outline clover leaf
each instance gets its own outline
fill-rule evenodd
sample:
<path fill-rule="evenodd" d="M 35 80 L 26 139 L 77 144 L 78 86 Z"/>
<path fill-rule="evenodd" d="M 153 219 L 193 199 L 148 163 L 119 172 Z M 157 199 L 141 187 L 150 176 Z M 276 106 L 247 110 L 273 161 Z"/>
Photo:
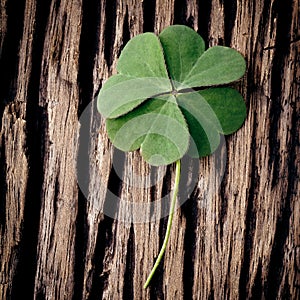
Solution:
<path fill-rule="evenodd" d="M 141 148 L 141 153 L 147 162 L 155 164 L 169 164 L 179 159 L 185 154 L 188 149 L 189 141 L 189 132 L 183 115 L 176 102 L 175 96 L 171 95 L 162 95 L 162 96 L 145 101 L 138 109 L 130 112 L 124 116 L 114 119 L 107 119 L 108 134 L 116 147 L 124 151 L 132 151 Z"/>
<path fill-rule="evenodd" d="M 241 54 L 233 49 L 221 46 L 214 46 L 205 51 L 205 44 L 200 35 L 190 28 L 182 25 L 174 25 L 167 28 L 158 36 L 152 33 L 140 34 L 129 41 L 122 51 L 117 64 L 117 74 L 109 78 L 102 87 L 98 97 L 98 111 L 107 118 L 106 123 L 109 138 L 116 147 L 124 151 L 132 151 L 140 148 L 143 158 L 152 165 L 167 165 L 179 159 L 187 153 L 193 157 L 200 157 L 208 155 L 215 151 L 219 144 L 220 138 L 219 134 L 229 134 L 237 130 L 242 124 L 246 115 L 246 109 L 242 96 L 234 89 L 227 87 L 212 87 L 230 83 L 242 77 L 245 71 L 245 61 Z M 199 92 L 191 89 L 202 88 Z"/>
<path fill-rule="evenodd" d="M 222 86 L 237 80 L 243 76 L 246 67 L 244 58 L 235 50 L 227 47 L 217 46 L 212 47 L 205 51 L 205 44 L 200 35 L 190 28 L 182 25 L 174 25 L 167 28 L 158 36 L 152 33 L 145 33 L 137 36 L 130 40 L 124 48 L 117 63 L 117 74 L 109 78 L 105 83 L 99 93 L 97 105 L 99 112 L 106 118 L 106 125 L 109 138 L 116 147 L 124 151 L 132 151 L 140 149 L 144 159 L 152 165 L 167 165 L 176 161 L 176 171 L 174 188 L 170 208 L 167 229 L 163 244 L 152 270 L 145 283 L 144 288 L 148 286 L 164 254 L 169 238 L 179 184 L 180 174 L 180 160 L 186 153 L 193 157 L 200 157 L 208 155 L 216 150 L 220 142 L 220 134 L 226 135 L 235 132 L 243 123 L 246 116 L 246 107 L 242 97 L 237 90 Z"/>

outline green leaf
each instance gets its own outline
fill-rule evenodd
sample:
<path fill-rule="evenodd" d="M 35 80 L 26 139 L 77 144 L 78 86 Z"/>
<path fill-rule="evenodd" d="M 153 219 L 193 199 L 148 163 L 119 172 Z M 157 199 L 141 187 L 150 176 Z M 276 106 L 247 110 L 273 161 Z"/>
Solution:
<path fill-rule="evenodd" d="M 115 118 L 127 113 L 147 99 L 159 94 L 165 93 L 172 90 L 172 86 L 168 76 L 164 60 L 162 48 L 158 37 L 152 33 L 145 33 L 135 37 L 128 42 L 121 53 L 117 66 L 118 74 L 111 77 L 106 81 L 99 94 L 97 106 L 99 111 L 107 118 Z"/>
<path fill-rule="evenodd" d="M 246 116 L 246 107 L 242 97 L 239 92 L 231 88 L 209 88 L 211 89 L 202 90 L 198 92 L 186 93 L 182 93 L 177 97 L 178 103 L 186 119 L 191 137 L 192 140 L 188 154 L 194 157 L 200 157 L 208 155 L 214 152 L 218 147 L 220 140 L 219 133 L 224 134 L 229 134 L 238 130 L 243 123 Z"/>
<path fill-rule="evenodd" d="M 135 110 L 117 119 L 107 119 L 106 123 L 108 135 L 114 145 L 121 150 L 126 151 L 132 151 L 141 148 L 141 152 L 144 159 L 152 165 L 167 165 L 181 158 L 187 151 L 189 143 L 189 134 L 186 123 L 182 114 L 176 103 L 174 96 L 170 95 L 148 100 L 140 106 L 138 110 Z"/>
<path fill-rule="evenodd" d="M 245 72 L 246 67 L 244 58 L 240 53 L 233 49 L 227 47 L 219 46 L 215 46 L 208 49 L 201 55 L 196 63 L 184 79 L 183 84 L 189 87 L 198 87 L 225 84 L 232 82 L 242 77 Z"/>
<path fill-rule="evenodd" d="M 98 98 L 97 107 L 104 117 L 109 118 L 115 118 L 127 113 L 139 105 L 147 99 L 157 94 L 164 93 L 171 90 L 169 79 L 151 77 L 137 78 L 131 77 L 127 75 L 118 74 L 111 77 L 106 81 L 99 94 Z"/>
<path fill-rule="evenodd" d="M 142 77 L 168 78 L 168 73 L 165 64 L 164 57 L 162 49 L 160 42 L 158 38 L 155 34 L 151 33 L 145 33 L 136 36 L 129 41 L 124 48 L 119 58 L 117 65 L 117 71 L 122 74 L 137 78 Z"/>
<path fill-rule="evenodd" d="M 205 44 L 203 40 L 200 35 L 190 28 L 182 25 L 176 25 L 165 28 L 159 36 L 164 52 L 166 62 L 170 77 L 175 81 L 175 86 L 184 80 L 199 58 L 203 53 L 205 49 Z"/>
<path fill-rule="evenodd" d="M 239 92 L 234 89 L 233 88 L 222 88 L 212 88 L 200 91 L 199 93 L 207 102 L 211 108 L 214 112 L 219 122 L 218 131 L 223 134 L 226 135 L 230 134 L 238 130 L 242 125 L 246 117 L 246 106 L 244 102 L 243 98 Z"/>

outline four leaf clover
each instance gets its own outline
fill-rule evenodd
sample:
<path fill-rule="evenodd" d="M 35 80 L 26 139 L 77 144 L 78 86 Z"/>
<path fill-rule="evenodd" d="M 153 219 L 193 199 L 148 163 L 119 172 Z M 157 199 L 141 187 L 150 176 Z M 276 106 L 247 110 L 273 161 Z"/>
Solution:
<path fill-rule="evenodd" d="M 163 244 L 152 269 L 144 285 L 147 288 L 164 254 L 169 238 L 179 185 L 180 175 L 180 160 L 186 153 L 193 157 L 200 157 L 208 155 L 216 150 L 220 142 L 220 134 L 226 135 L 235 132 L 242 124 L 246 116 L 246 107 L 242 97 L 237 90 L 223 86 L 237 80 L 243 76 L 246 67 L 244 58 L 235 50 L 227 47 L 217 46 L 212 47 L 205 51 L 204 39 L 188 26 L 176 25 L 167 28 L 158 36 L 152 33 L 140 34 L 129 41 L 122 51 L 117 64 L 118 73 L 107 80 L 100 91 L 97 104 L 99 112 L 106 118 L 106 125 L 109 138 L 116 147 L 124 151 L 131 151 L 140 149 L 144 159 L 152 165 L 167 165 L 176 161 L 176 171 L 174 187 L 170 208 L 167 229 Z"/>
<path fill-rule="evenodd" d="M 246 107 L 242 97 L 237 90 L 222 86 L 237 80 L 242 77 L 245 71 L 245 61 L 241 54 L 233 49 L 221 46 L 214 46 L 205 51 L 205 44 L 200 35 L 190 28 L 182 25 L 168 26 L 158 37 L 152 33 L 141 34 L 131 39 L 124 48 L 119 58 L 117 65 L 118 74 L 114 75 L 107 80 L 99 93 L 97 106 L 100 113 L 105 117 L 108 135 L 113 144 L 118 148 L 124 151 L 130 151 L 141 149 L 141 154 L 146 161 L 153 165 L 167 165 L 180 159 L 187 153 L 193 157 L 200 157 L 208 155 L 215 151 L 220 141 L 220 134 L 226 135 L 235 132 L 242 124 L 246 115 Z"/>

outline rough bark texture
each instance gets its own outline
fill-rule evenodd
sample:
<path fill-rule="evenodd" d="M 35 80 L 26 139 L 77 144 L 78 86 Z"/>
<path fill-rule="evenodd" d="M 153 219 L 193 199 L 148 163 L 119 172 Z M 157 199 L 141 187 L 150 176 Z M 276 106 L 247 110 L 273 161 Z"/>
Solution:
<path fill-rule="evenodd" d="M 1 0 L 0 25 L 0 71 L 1 75 L 0 108 L 0 299 L 53 299 L 300 299 L 300 143 L 299 139 L 300 91 L 300 59 L 299 0 L 220 1 L 134 0 L 59 0 Z M 159 207 L 153 213 L 157 219 L 149 223 L 125 223 L 117 220 L 130 216 L 134 212 L 122 210 L 119 204 L 109 210 L 114 212 L 114 219 L 103 214 L 103 207 L 111 205 L 106 191 L 111 191 L 122 199 L 139 202 L 151 202 L 170 192 L 174 176 L 173 166 L 151 170 L 137 152 L 124 155 L 113 149 L 106 136 L 104 123 L 92 104 L 87 124 L 80 124 L 79 117 L 87 105 L 93 100 L 102 84 L 115 70 L 116 62 L 122 48 L 130 38 L 145 31 L 159 32 L 170 24 L 183 24 L 193 27 L 205 38 L 210 46 L 218 44 L 233 47 L 242 53 L 247 61 L 247 74 L 236 86 L 243 94 L 247 103 L 248 115 L 244 126 L 236 133 L 226 139 L 226 145 L 216 155 L 200 160 L 196 165 L 187 160 L 181 190 L 192 184 L 189 176 L 193 173 L 197 180 L 188 200 L 176 212 L 167 252 L 149 289 L 143 290 L 142 286 L 158 253 L 166 227 L 166 218 L 159 219 L 164 209 Z M 76 175 L 77 157 L 86 162 L 85 175 L 86 196 L 78 188 Z M 138 175 L 140 185 L 149 185 L 149 171 L 153 178 L 161 178 L 154 187 L 141 189 L 136 187 L 135 180 Z M 216 182 L 221 169 L 225 172 L 220 189 Z M 121 165 L 119 174 L 113 166 L 117 163 Z M 210 194 L 208 186 L 215 187 Z M 224 156 L 228 163 L 222 163 Z"/>

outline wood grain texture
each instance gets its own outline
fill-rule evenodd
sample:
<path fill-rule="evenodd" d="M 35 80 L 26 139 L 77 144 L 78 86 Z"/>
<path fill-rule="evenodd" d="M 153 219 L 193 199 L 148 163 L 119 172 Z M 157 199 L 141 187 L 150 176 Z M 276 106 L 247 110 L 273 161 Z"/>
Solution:
<path fill-rule="evenodd" d="M 300 295 L 300 117 L 300 59 L 299 0 L 222 1 L 170 0 L 81 0 L 23 0 L 16 3 L 12 0 L 1 0 L 0 25 L 0 71 L 2 80 L 0 92 L 0 293 L 0 299 L 205 299 L 298 299 Z M 247 73 L 235 86 L 244 96 L 247 106 L 247 119 L 240 130 L 227 138 L 216 154 L 198 161 L 184 160 L 179 200 L 182 204 L 175 214 L 168 249 L 150 287 L 146 291 L 142 288 L 161 246 L 166 228 L 168 201 L 174 179 L 174 166 L 151 168 L 142 159 L 138 152 L 124 154 L 114 149 L 107 138 L 104 121 L 97 112 L 94 99 L 105 80 L 116 71 L 116 63 L 122 49 L 130 38 L 145 31 L 158 33 L 171 24 L 185 24 L 197 30 L 207 40 L 207 46 L 224 45 L 234 47 L 246 57 Z M 167 201 L 150 206 L 164 196 Z M 128 201 L 134 202 L 136 206 L 125 206 Z M 148 216 L 152 222 L 142 222 Z"/>

